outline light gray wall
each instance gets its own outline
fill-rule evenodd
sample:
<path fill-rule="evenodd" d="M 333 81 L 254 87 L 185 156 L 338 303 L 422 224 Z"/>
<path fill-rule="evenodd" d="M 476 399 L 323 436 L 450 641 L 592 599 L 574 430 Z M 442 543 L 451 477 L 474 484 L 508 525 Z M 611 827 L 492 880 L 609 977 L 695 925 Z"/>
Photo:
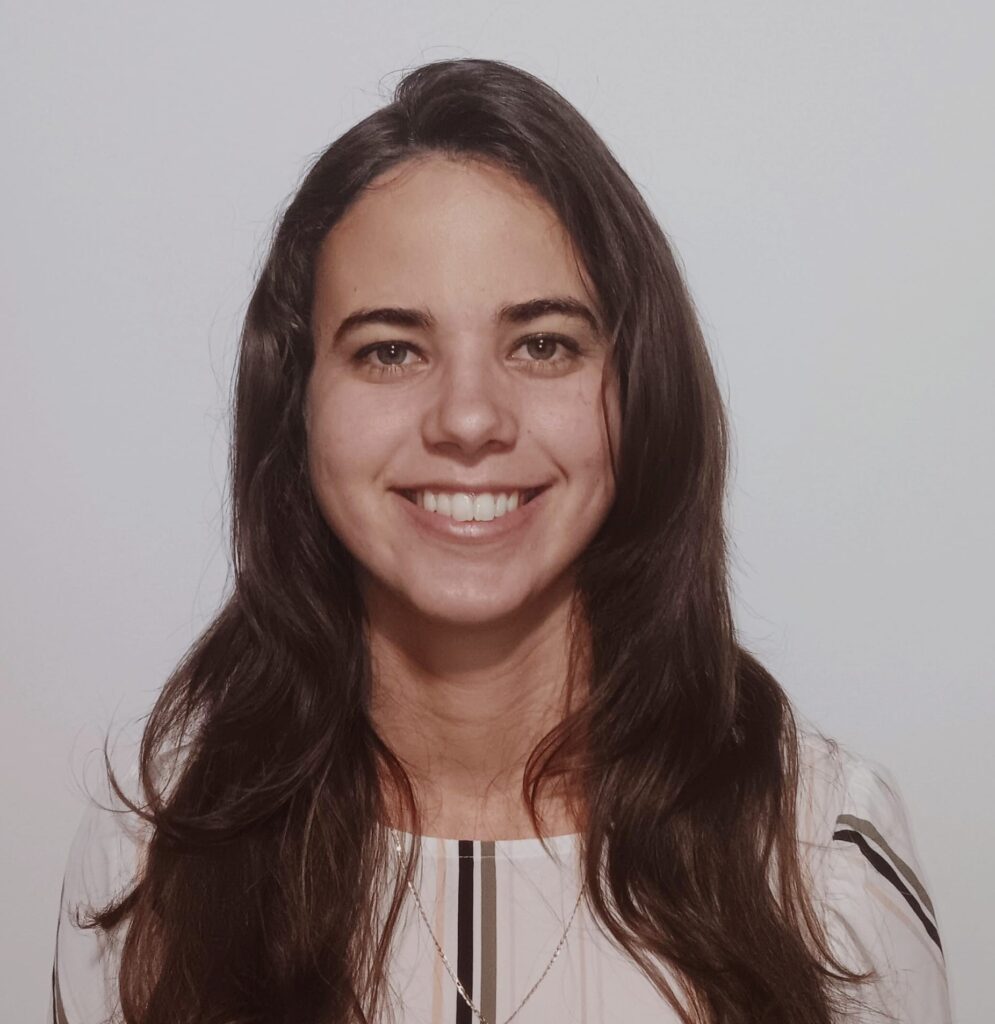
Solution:
<path fill-rule="evenodd" d="M 940 918 L 958 1022 L 990 1019 L 993 815 L 992 574 L 993 200 L 991 4 L 638 2 L 585 7 L 574 2 L 298 3 L 2 4 L 3 343 L 0 670 L 2 674 L 3 924 L 4 1016 L 40 1020 L 46 998 L 61 873 L 103 730 L 144 713 L 169 670 L 215 609 L 226 582 L 225 489 L 226 408 L 237 327 L 273 219 L 313 153 L 380 103 L 402 67 L 451 56 L 496 56 L 539 73 L 593 121 L 647 196 L 683 258 L 732 411 L 737 468 L 731 492 L 738 616 L 744 638 L 823 729 L 891 767 L 903 788 Z"/>

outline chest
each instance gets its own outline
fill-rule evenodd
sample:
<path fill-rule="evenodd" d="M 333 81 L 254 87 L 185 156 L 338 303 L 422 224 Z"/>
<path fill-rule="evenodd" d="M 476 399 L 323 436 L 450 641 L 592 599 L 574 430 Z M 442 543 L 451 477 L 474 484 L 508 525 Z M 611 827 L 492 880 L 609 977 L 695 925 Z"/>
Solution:
<path fill-rule="evenodd" d="M 471 1024 L 479 1019 L 459 992 L 454 975 L 488 1024 L 503 1024 L 514 1012 L 516 1024 L 601 1024 L 622 1020 L 630 1024 L 665 1024 L 678 1019 L 669 1005 L 622 949 L 606 934 L 580 895 L 580 876 L 566 849 L 563 864 L 558 865 L 544 855 L 507 857 L 488 843 L 464 842 L 461 856 L 430 856 L 421 863 L 413 892 L 408 892 L 390 963 L 390 983 L 397 1024 Z"/>

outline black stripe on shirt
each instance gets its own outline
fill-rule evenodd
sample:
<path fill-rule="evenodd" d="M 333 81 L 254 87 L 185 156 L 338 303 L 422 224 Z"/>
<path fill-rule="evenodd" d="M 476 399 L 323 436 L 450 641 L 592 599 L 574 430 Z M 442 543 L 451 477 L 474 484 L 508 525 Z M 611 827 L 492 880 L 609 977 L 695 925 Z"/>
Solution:
<path fill-rule="evenodd" d="M 852 829 L 844 829 L 834 832 L 833 839 L 854 843 L 874 868 L 898 890 L 921 921 L 927 933 L 942 952 L 942 947 L 937 929 L 922 908 L 919 902 L 886 859 L 869 845 L 863 835 Z"/>
<path fill-rule="evenodd" d="M 474 840 L 458 840 L 458 851 L 457 956 L 457 976 L 467 995 L 473 998 L 473 963 L 474 957 L 473 936 L 474 922 L 473 918 L 474 900 Z M 472 1009 L 457 990 L 456 1015 L 456 1024 L 472 1024 Z"/>

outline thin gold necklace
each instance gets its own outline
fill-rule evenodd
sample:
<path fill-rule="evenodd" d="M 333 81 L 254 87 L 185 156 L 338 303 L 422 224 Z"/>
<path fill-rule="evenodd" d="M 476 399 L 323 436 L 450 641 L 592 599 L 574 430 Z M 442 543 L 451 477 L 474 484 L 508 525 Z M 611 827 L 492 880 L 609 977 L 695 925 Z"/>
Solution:
<path fill-rule="evenodd" d="M 415 901 L 421 917 L 440 957 L 461 995 L 482 1024 L 491 1024 L 472 1001 L 459 980 L 432 929 L 419 896 L 409 879 L 407 885 Z M 581 886 L 578 896 L 565 929 L 546 968 L 513 1012 L 503 1023 L 508 1024 L 519 1012 L 549 972 L 562 949 L 586 888 L 586 878 Z M 398 854 L 402 853 L 401 844 L 395 840 L 395 847 Z"/>

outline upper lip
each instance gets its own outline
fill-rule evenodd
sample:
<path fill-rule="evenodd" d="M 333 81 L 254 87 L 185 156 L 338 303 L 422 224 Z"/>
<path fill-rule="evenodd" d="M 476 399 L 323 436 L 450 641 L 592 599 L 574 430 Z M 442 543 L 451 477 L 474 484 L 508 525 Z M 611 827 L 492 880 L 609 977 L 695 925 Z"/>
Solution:
<path fill-rule="evenodd" d="M 541 490 L 550 485 L 544 483 L 533 485 L 528 485 L 488 482 L 470 484 L 465 482 L 432 482 L 408 485 L 400 485 L 391 489 L 399 491 L 417 492 L 422 491 L 477 494 L 484 493 L 501 493 L 512 494 L 521 491 Z"/>

